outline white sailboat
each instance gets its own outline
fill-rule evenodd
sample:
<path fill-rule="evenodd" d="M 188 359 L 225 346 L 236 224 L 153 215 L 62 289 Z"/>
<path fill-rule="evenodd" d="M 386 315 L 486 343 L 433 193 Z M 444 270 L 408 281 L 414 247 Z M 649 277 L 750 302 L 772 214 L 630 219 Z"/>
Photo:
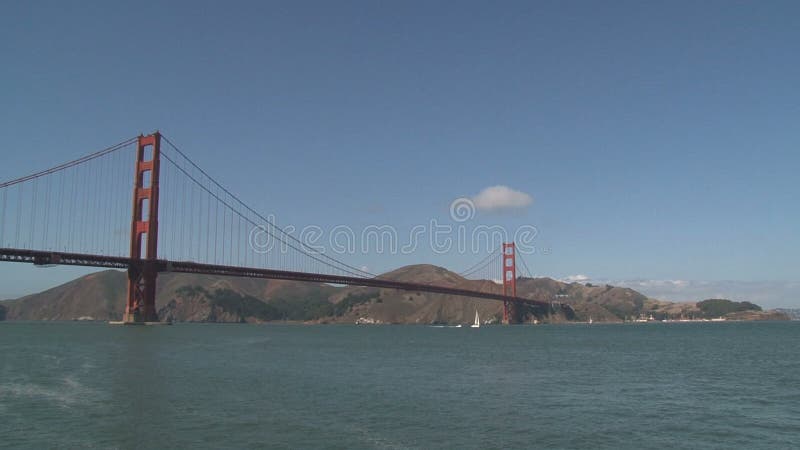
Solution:
<path fill-rule="evenodd" d="M 477 309 L 476 312 L 474 324 L 471 325 L 472 328 L 479 328 L 480 326 L 480 321 Z"/>

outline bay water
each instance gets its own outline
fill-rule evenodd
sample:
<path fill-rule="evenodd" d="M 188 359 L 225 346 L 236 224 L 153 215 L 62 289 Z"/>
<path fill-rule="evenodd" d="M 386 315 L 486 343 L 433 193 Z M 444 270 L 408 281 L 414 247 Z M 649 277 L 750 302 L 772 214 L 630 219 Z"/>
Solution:
<path fill-rule="evenodd" d="M 0 322 L 0 447 L 31 448 L 497 448 L 800 448 L 800 322 L 738 323 L 673 323 L 513 326 L 485 326 L 478 329 L 402 326 L 177 324 L 173 326 L 127 327 L 78 322 Z"/>

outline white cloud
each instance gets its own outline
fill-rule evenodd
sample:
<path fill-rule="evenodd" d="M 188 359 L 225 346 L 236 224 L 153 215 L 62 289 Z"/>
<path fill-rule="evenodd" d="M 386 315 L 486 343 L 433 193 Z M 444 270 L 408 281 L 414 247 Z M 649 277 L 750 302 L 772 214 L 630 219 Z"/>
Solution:
<path fill-rule="evenodd" d="M 498 185 L 485 188 L 471 199 L 478 210 L 484 210 L 488 211 L 497 210 L 505 210 L 526 208 L 533 203 L 533 199 L 531 195 L 502 185 Z"/>
<path fill-rule="evenodd" d="M 620 281 L 619 284 L 624 286 L 633 288 L 635 287 L 644 289 L 645 288 L 670 288 L 679 289 L 687 286 L 689 283 L 688 281 L 676 279 L 677 280 L 628 280 Z"/>
<path fill-rule="evenodd" d="M 800 287 L 797 282 L 774 281 L 730 281 L 684 280 L 679 279 L 667 280 L 640 280 L 611 280 L 605 281 L 613 285 L 632 288 L 650 297 L 663 300 L 678 301 L 689 301 L 694 302 L 710 298 L 725 298 L 737 301 L 751 301 L 765 308 L 787 307 L 800 308 Z"/>
<path fill-rule="evenodd" d="M 567 283 L 571 283 L 575 282 L 582 283 L 589 281 L 590 279 L 591 278 L 586 275 L 580 274 L 578 274 L 574 275 L 570 275 L 560 280 Z"/>

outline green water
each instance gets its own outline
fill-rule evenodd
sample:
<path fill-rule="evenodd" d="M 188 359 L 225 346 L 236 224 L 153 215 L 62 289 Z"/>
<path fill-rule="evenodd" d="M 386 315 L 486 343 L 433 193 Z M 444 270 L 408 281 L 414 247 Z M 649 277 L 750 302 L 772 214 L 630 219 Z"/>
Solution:
<path fill-rule="evenodd" d="M 800 447 L 800 323 L 721 323 L 484 327 L 479 329 L 409 326 L 176 325 L 171 327 L 119 327 L 87 323 L 0 323 L 0 446 L 17 447 L 168 448 L 172 447 L 381 448 L 796 448 Z"/>

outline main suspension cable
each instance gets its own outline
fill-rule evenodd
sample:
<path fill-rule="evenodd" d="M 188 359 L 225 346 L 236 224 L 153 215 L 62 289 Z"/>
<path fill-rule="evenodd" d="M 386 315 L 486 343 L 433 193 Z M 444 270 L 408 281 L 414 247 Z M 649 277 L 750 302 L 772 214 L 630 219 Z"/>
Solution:
<path fill-rule="evenodd" d="M 305 243 L 284 230 L 256 211 L 219 183 L 191 159 L 166 137 L 162 133 L 162 138 L 181 156 L 210 181 L 244 208 L 285 236 L 305 248 L 306 250 L 295 249 L 310 256 L 310 252 L 314 252 Z M 366 276 L 373 278 L 377 275 L 355 267 L 331 257 L 323 253 L 318 253 L 319 255 L 337 265 L 343 266 L 351 270 Z M 195 179 L 192 180 L 210 194 L 215 195 Z M 180 169 L 176 162 L 173 159 L 171 162 Z M 272 236 L 280 241 L 285 243 L 276 236 Z M 219 197 L 215 196 L 218 200 L 222 201 Z M 229 204 L 228 207 L 233 209 Z M 187 171 L 181 170 L 185 173 Z M 261 224 L 254 224 L 257 226 Z"/>
<path fill-rule="evenodd" d="M 136 141 L 139 137 L 134 137 L 110 147 L 98 151 L 82 157 L 59 165 L 54 167 L 6 182 L 0 183 L 0 189 L 15 185 L 27 181 L 67 169 L 116 151 L 121 149 L 131 144 Z"/>
<path fill-rule="evenodd" d="M 460 275 L 465 278 L 483 269 L 492 262 L 493 257 L 496 257 L 498 252 L 501 251 L 499 247 L 482 259 L 477 263 L 472 266 L 459 274 Z"/>
<path fill-rule="evenodd" d="M 364 277 L 363 273 L 367 273 L 356 268 L 357 272 L 351 271 L 325 261 L 281 239 L 270 232 L 267 228 L 248 217 L 237 210 L 227 201 L 209 189 L 186 170 L 178 164 L 167 154 L 162 152 L 163 157 L 203 190 L 229 209 L 234 214 L 248 222 L 254 226 L 261 227 L 264 231 L 272 236 L 280 242 L 295 250 L 324 265 L 357 277 Z M 250 208 L 228 191 L 204 173 L 205 176 L 225 192 L 232 198 L 268 224 L 283 232 L 283 234 L 288 235 L 287 233 L 261 216 Z M 327 257 L 336 263 L 349 268 L 351 267 L 332 258 Z M 202 172 L 200 168 L 195 165 L 196 168 Z M 297 242 L 303 243 L 295 238 Z M 326 256 L 320 252 L 319 255 Z M 368 274 L 372 277 L 375 275 Z M 189 158 L 185 158 L 190 162 Z"/>

